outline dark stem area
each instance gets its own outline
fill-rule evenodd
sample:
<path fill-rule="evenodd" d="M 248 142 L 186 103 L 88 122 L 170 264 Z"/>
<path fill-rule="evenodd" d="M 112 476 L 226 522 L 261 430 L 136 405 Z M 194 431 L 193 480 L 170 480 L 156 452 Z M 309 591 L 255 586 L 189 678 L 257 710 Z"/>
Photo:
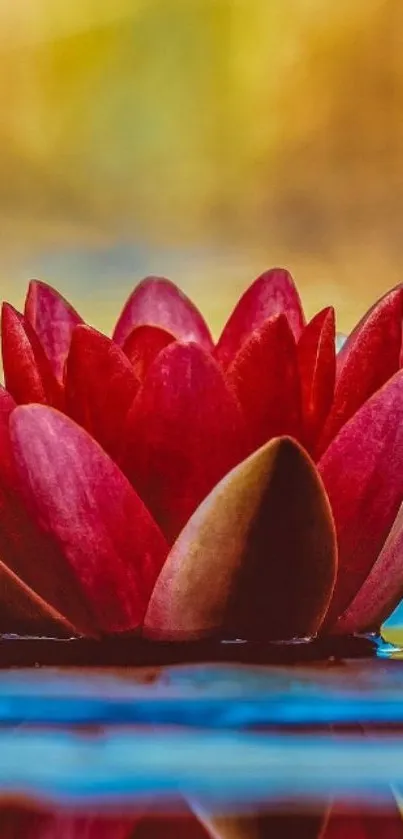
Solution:
<path fill-rule="evenodd" d="M 188 642 L 163 642 L 146 640 L 131 636 L 110 637 L 99 640 L 80 638 L 66 639 L 9 635 L 0 635 L 0 668 L 42 666 L 121 666 L 152 666 L 195 663 L 204 661 L 255 664 L 296 664 L 306 662 L 376 657 L 383 642 L 379 635 L 358 635 L 325 637 L 312 640 L 298 639 L 286 642 L 256 642 L 214 639 Z"/>

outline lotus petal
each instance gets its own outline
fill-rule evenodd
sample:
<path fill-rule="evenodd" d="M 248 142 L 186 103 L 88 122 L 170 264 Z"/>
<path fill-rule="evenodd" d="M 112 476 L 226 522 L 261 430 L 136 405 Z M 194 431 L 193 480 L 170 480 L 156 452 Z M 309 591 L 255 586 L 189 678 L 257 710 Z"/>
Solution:
<path fill-rule="evenodd" d="M 147 325 L 159 327 L 170 332 L 178 339 L 184 341 L 195 341 L 207 351 L 213 350 L 211 334 L 202 316 L 196 307 L 189 299 L 176 285 L 166 278 L 152 276 L 146 278 L 138 284 L 127 301 L 118 320 L 112 337 L 118 344 L 123 345 L 134 328 L 140 326 Z"/>
<path fill-rule="evenodd" d="M 242 345 L 228 369 L 226 375 L 227 382 L 234 390 L 243 410 L 249 434 L 251 450 L 256 449 L 273 437 L 286 434 L 299 438 L 302 430 L 300 381 L 295 340 L 285 315 L 279 315 L 268 320 L 260 329 L 256 329 Z"/>
<path fill-rule="evenodd" d="M 382 623 L 393 611 L 403 597 L 403 504 L 402 504 L 384 545 L 369 574 L 350 605 L 337 622 L 333 630 L 339 633 L 350 633 L 379 630 Z"/>
<path fill-rule="evenodd" d="M 146 325 L 134 328 L 124 343 L 122 349 L 130 361 L 139 380 L 143 380 L 151 364 L 155 359 L 159 352 L 175 340 L 175 338 L 173 334 L 159 327 Z"/>
<path fill-rule="evenodd" d="M 319 442 L 319 454 L 322 454 L 341 428 L 369 397 L 375 392 L 398 370 L 402 339 L 402 323 L 403 287 L 398 287 L 383 297 L 364 317 L 349 336 L 337 356 L 337 368 L 334 400 Z"/>
<path fill-rule="evenodd" d="M 303 330 L 297 349 L 302 392 L 303 440 L 305 446 L 310 450 L 314 450 L 314 445 L 329 412 L 333 400 L 336 368 L 335 321 L 334 309 L 330 307 L 318 313 Z"/>
<path fill-rule="evenodd" d="M 368 576 L 385 543 L 402 501 L 403 493 L 403 427 L 402 416 L 403 394 L 403 371 L 399 371 L 391 380 L 372 396 L 346 424 L 324 454 L 319 464 L 319 469 L 329 496 L 337 528 L 339 551 L 339 572 L 326 626 L 330 626 L 347 609 Z"/>
<path fill-rule="evenodd" d="M 41 635 L 70 637 L 77 633 L 77 629 L 63 616 L 41 598 L 2 562 L 0 560 L 0 633 L 16 633 L 30 635 Z"/>
<path fill-rule="evenodd" d="M 9 419 L 12 412 L 16 407 L 16 403 L 8 392 L 0 385 L 0 483 L 10 488 L 15 488 L 18 484 L 18 478 L 16 473 L 14 459 L 9 432 Z"/>
<path fill-rule="evenodd" d="M 226 475 L 199 507 L 186 525 L 173 547 L 155 585 L 145 619 L 145 635 L 167 639 L 193 639 L 216 634 L 252 639 L 284 639 L 315 634 L 322 623 L 332 592 L 336 570 L 335 534 L 330 508 L 315 466 L 300 446 L 289 438 L 280 438 L 271 441 Z"/>
<path fill-rule="evenodd" d="M 2 352 L 3 364 L 6 387 L 12 395 L 17 403 L 22 404 L 32 402 L 55 405 L 61 408 L 62 398 L 62 389 L 55 378 L 47 358 L 36 334 L 30 325 L 22 315 L 9 304 L 3 302 L 2 311 Z"/>
<path fill-rule="evenodd" d="M 59 382 L 63 381 L 65 361 L 67 357 L 74 328 L 79 324 L 83 322 L 80 316 L 67 300 L 48 284 L 34 279 L 30 284 L 26 299 L 24 313 L 27 320 L 32 326 L 36 333 L 50 362 L 53 372 Z"/>
<path fill-rule="evenodd" d="M 96 635 L 97 631 L 89 607 L 85 604 L 71 572 L 60 550 L 50 536 L 41 529 L 27 510 L 16 490 L 11 489 L 1 481 L 0 486 L 0 556 L 5 566 L 41 600 L 50 605 L 53 613 L 58 613 L 73 625 L 79 634 Z M 10 625 L 15 631 L 15 623 L 11 619 L 12 608 L 10 604 Z M 15 614 L 16 620 L 20 620 L 22 605 Z M 3 583 L 4 597 L 8 597 L 4 581 Z M 35 617 L 34 607 L 31 616 Z M 14 597 L 17 597 L 15 585 Z M 11 581 L 8 582 L 10 592 Z M 2 610 L 6 610 L 3 603 Z"/>
<path fill-rule="evenodd" d="M 4 469 L 2 456 L 1 461 L 0 492 L 0 556 L 5 568 L 2 575 L 2 597 L 0 601 L 0 609 L 5 621 L 10 614 L 9 631 L 17 631 L 19 623 L 24 619 L 27 623 L 42 620 L 48 624 L 52 616 L 60 624 L 69 622 L 75 629 L 76 634 L 96 635 L 97 631 L 88 606 L 84 603 L 79 589 L 61 552 L 48 533 L 44 532 L 27 510 L 18 491 L 10 486 L 8 480 L 11 463 Z M 32 608 L 28 605 L 33 597 Z M 2 476 L 7 471 L 6 480 Z M 6 580 L 6 571 L 10 572 Z M 9 609 L 5 608 L 8 601 Z"/>
<path fill-rule="evenodd" d="M 288 271 L 276 267 L 264 273 L 248 288 L 239 301 L 226 324 L 216 347 L 215 355 L 224 369 L 229 365 L 242 344 L 255 330 L 260 328 L 269 318 L 282 313 L 286 316 L 296 341 L 300 337 L 304 324 L 304 317 L 301 302 L 293 280 Z"/>
<path fill-rule="evenodd" d="M 227 386 L 222 373 L 214 359 L 196 344 L 181 344 L 176 342 L 163 349 L 150 368 L 143 385 L 131 408 L 128 416 L 122 466 L 169 540 L 173 541 L 197 506 L 222 476 L 246 455 L 245 428 L 240 406 Z"/>
<path fill-rule="evenodd" d="M 11 395 L 4 387 L 0 385 L 0 417 L 4 418 L 6 415 L 7 419 L 16 406 L 16 402 Z"/>
<path fill-rule="evenodd" d="M 73 332 L 70 350 L 67 360 L 65 381 L 66 399 L 66 412 L 92 435 L 114 459 L 120 450 L 124 425 L 128 411 L 140 386 L 136 373 L 122 349 L 109 338 L 87 325 L 78 325 Z"/>
<path fill-rule="evenodd" d="M 67 627 L 67 615 L 77 631 L 94 634 L 92 622 L 88 615 L 88 610 L 82 605 L 77 588 L 73 585 L 63 558 L 48 534 L 44 533 L 33 520 L 21 499 L 20 484 L 9 434 L 9 418 L 16 404 L 2 388 L 0 397 L 0 544 L 1 572 L 0 619 L 6 622 L 9 615 L 8 631 L 17 631 L 24 623 L 32 629 L 34 624 L 39 628 L 38 623 L 52 625 L 54 635 L 57 628 Z"/>
<path fill-rule="evenodd" d="M 142 621 L 152 588 L 167 554 L 167 545 L 160 531 L 147 510 L 118 468 L 94 440 L 70 419 L 51 408 L 35 405 L 16 408 L 10 419 L 10 432 L 26 502 L 43 529 L 50 534 L 59 547 L 83 597 L 89 605 L 98 629 L 104 632 L 116 632 L 136 629 Z"/>

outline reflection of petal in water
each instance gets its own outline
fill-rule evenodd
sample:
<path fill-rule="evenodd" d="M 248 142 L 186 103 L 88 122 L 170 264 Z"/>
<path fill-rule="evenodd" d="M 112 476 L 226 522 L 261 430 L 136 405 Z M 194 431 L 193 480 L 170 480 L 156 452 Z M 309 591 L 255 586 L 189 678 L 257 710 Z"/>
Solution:
<path fill-rule="evenodd" d="M 0 833 L 1 839 L 131 839 L 136 822 L 132 819 L 91 817 L 53 813 L 42 813 L 14 808 L 4 808 L 0 814 Z"/>
<path fill-rule="evenodd" d="M 133 835 L 133 839 L 209 839 L 209 834 L 195 817 L 190 816 L 189 816 L 146 818 L 139 824 Z"/>
<path fill-rule="evenodd" d="M 83 813 L 101 805 L 113 816 L 116 806 L 144 807 L 153 795 L 162 809 L 161 815 L 176 802 L 179 790 L 206 822 L 228 811 L 233 817 L 263 807 L 271 808 L 285 802 L 299 811 L 301 803 L 324 806 L 333 795 L 375 810 L 390 802 L 389 784 L 403 788 L 402 671 L 396 663 L 379 661 L 287 668 L 206 666 L 168 667 L 157 671 L 128 670 L 124 678 L 94 671 L 78 677 L 71 671 L 12 671 L 0 673 L 0 801 L 9 802 L 11 796 L 57 808 L 68 805 Z M 357 725 L 387 723 L 386 732 L 371 730 L 365 740 L 357 731 Z M 343 723 L 343 728 L 329 736 L 327 724 Z M 229 824 L 215 821 L 214 831 L 227 829 Z M 308 724 L 320 729 L 307 731 Z"/>
<path fill-rule="evenodd" d="M 368 815 L 363 811 L 348 809 L 339 802 L 332 809 L 327 820 L 323 814 L 299 813 L 295 811 L 291 813 L 254 814 L 241 818 L 228 816 L 205 820 L 205 826 L 194 816 L 186 815 L 146 817 L 137 821 L 119 818 L 109 819 L 54 813 L 37 813 L 15 808 L 4 809 L 0 815 L 0 839 L 403 839 L 403 822 L 397 812 L 386 812 Z"/>
<path fill-rule="evenodd" d="M 131 818 L 103 818 L 99 816 L 90 816 L 53 812 L 40 813 L 18 808 L 4 808 L 0 814 L 0 839 L 208 839 L 209 834 L 195 816 L 189 813 L 173 816 L 140 817 L 135 820 Z"/>
<path fill-rule="evenodd" d="M 361 810 L 348 810 L 339 803 L 332 811 L 327 824 L 323 833 L 319 835 L 317 839 L 403 839 L 403 822 L 399 813 L 387 811 L 370 815 Z"/>
<path fill-rule="evenodd" d="M 322 813 L 314 814 L 273 814 L 239 817 L 226 816 L 206 819 L 205 823 L 213 839 L 321 839 L 321 831 L 325 823 L 325 817 Z"/>

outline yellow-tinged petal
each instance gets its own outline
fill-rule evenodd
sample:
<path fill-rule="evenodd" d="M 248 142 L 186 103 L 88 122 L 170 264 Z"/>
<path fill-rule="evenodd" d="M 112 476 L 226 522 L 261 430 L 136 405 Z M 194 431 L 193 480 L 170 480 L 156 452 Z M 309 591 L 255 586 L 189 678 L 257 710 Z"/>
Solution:
<path fill-rule="evenodd" d="M 302 447 L 289 437 L 273 439 L 226 475 L 193 514 L 176 541 L 158 577 L 146 614 L 144 632 L 151 637 L 182 640 L 216 635 L 267 640 L 315 634 L 323 621 L 332 593 L 336 572 L 336 544 L 333 520 L 328 500 L 315 466 Z"/>

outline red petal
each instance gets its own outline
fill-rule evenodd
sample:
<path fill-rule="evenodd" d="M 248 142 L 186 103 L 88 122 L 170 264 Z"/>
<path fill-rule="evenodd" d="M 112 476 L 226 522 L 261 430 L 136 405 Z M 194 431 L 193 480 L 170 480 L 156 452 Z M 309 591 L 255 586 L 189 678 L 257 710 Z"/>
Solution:
<path fill-rule="evenodd" d="M 66 616 L 79 632 L 94 634 L 93 621 L 62 555 L 49 535 L 42 530 L 32 517 L 22 501 L 20 483 L 10 439 L 8 416 L 10 406 L 4 398 L 0 415 L 0 556 L 10 571 L 3 569 L 2 597 L 10 603 L 2 602 L 2 619 L 8 624 L 8 631 L 18 631 L 21 621 L 32 624 L 39 622 L 49 624 L 56 611 L 61 615 Z M 62 621 L 56 618 L 59 628 Z M 38 602 L 37 594 L 43 603 Z M 51 609 L 45 607 L 51 603 Z"/>
<path fill-rule="evenodd" d="M 61 387 L 56 380 L 53 374 L 48 360 L 37 336 L 33 329 L 23 316 L 7 303 L 3 303 L 2 310 L 2 352 L 4 372 L 6 386 L 18 404 L 33 402 L 46 403 L 61 407 L 63 395 Z"/>
<path fill-rule="evenodd" d="M 383 547 L 368 576 L 350 605 L 337 622 L 333 630 L 339 633 L 351 633 L 378 630 L 381 625 L 397 606 L 403 597 L 402 563 L 403 549 L 403 503 Z"/>
<path fill-rule="evenodd" d="M 319 442 L 319 452 L 323 453 L 331 441 L 342 427 L 371 395 L 377 390 L 399 369 L 402 329 L 403 287 L 391 291 L 371 308 L 350 335 L 337 356 L 337 369 L 334 401 Z"/>
<path fill-rule="evenodd" d="M 12 412 L 16 408 L 16 403 L 9 393 L 0 385 L 0 481 L 6 486 L 15 487 L 18 482 L 16 474 L 14 459 L 9 433 L 9 419 Z"/>
<path fill-rule="evenodd" d="M 135 327 L 146 325 L 159 327 L 170 332 L 178 339 L 184 341 L 194 341 L 208 351 L 212 350 L 213 346 L 212 339 L 208 328 L 202 316 L 196 307 L 176 285 L 167 279 L 153 276 L 145 279 L 136 287 L 127 301 L 114 329 L 113 339 L 122 346 Z"/>
<path fill-rule="evenodd" d="M 134 328 L 126 340 L 123 345 L 123 350 L 129 359 L 139 380 L 143 380 L 147 372 L 149 367 L 161 350 L 163 349 L 175 340 L 174 334 L 158 327 L 145 325 Z"/>
<path fill-rule="evenodd" d="M 297 349 L 302 392 L 303 432 L 303 443 L 310 450 L 314 450 L 314 445 L 321 430 L 328 414 L 333 400 L 335 380 L 336 364 L 335 335 L 335 318 L 333 308 L 329 307 L 318 313 L 303 330 Z"/>
<path fill-rule="evenodd" d="M 40 597 L 0 560 L 0 633 L 16 633 L 20 634 L 70 637 L 78 632 L 71 623 Z"/>
<path fill-rule="evenodd" d="M 332 443 L 321 460 L 319 466 L 330 500 L 336 524 L 339 547 L 339 572 L 329 614 L 326 622 L 329 626 L 345 611 L 366 579 L 386 540 L 403 498 L 403 371 L 401 371 L 369 399 L 344 427 Z"/>
<path fill-rule="evenodd" d="M 44 530 L 51 535 L 62 551 L 66 562 L 94 615 L 97 627 L 105 633 L 135 629 L 142 621 L 151 591 L 167 553 L 167 545 L 161 533 L 145 507 L 118 468 L 91 437 L 71 420 L 53 409 L 41 406 L 18 407 L 10 418 L 10 429 L 25 498 Z"/>
<path fill-rule="evenodd" d="M 0 419 L 8 418 L 16 406 L 16 402 L 8 391 L 4 387 L 0 385 Z"/>
<path fill-rule="evenodd" d="M 254 330 L 259 329 L 269 318 L 282 313 L 286 316 L 294 336 L 298 340 L 304 325 L 304 317 L 300 299 L 291 275 L 284 269 L 275 268 L 264 273 L 252 284 L 242 296 L 226 324 L 216 347 L 215 354 L 221 365 L 226 368 L 242 344 Z"/>
<path fill-rule="evenodd" d="M 66 412 L 95 438 L 112 457 L 116 457 L 121 447 L 123 429 L 127 413 L 139 388 L 139 381 L 134 370 L 122 349 L 110 339 L 88 326 L 80 325 L 75 328 L 67 361 L 65 385 L 66 391 Z"/>
<path fill-rule="evenodd" d="M 213 636 L 264 639 L 282 639 L 315 634 L 322 622 L 330 601 L 336 573 L 335 533 L 329 504 L 315 466 L 301 447 L 289 438 L 278 438 L 271 441 L 233 469 L 212 491 L 189 520 L 172 548 L 155 585 L 145 618 L 144 633 L 154 638 L 185 640 Z"/>
<path fill-rule="evenodd" d="M 259 329 L 254 331 L 241 347 L 227 371 L 226 377 L 228 382 L 234 389 L 244 412 L 252 450 L 257 448 L 272 437 L 287 434 L 298 438 L 301 434 L 301 396 L 296 344 L 285 315 L 280 315 L 269 320 Z"/>
<path fill-rule="evenodd" d="M 16 491 L 0 484 L 0 554 L 6 565 L 43 601 L 51 605 L 51 609 L 66 617 L 79 633 L 93 635 L 95 632 L 94 623 L 87 607 L 84 603 L 70 571 L 63 557 L 50 536 L 42 531 L 29 514 Z M 35 598 L 30 609 L 28 601 L 29 597 L 22 599 L 24 592 L 17 592 L 17 582 L 8 580 L 9 591 L 15 590 L 13 596 L 16 603 L 15 609 L 10 595 L 10 608 L 3 613 L 3 619 L 10 618 L 10 625 L 7 631 L 17 631 L 25 610 L 27 622 L 35 621 L 48 622 L 43 608 L 41 614 Z M 3 580 L 3 596 L 7 597 L 6 588 Z"/>
<path fill-rule="evenodd" d="M 195 508 L 222 476 L 245 455 L 245 429 L 240 407 L 228 389 L 218 365 L 202 348 L 195 344 L 181 344 L 174 342 L 160 353 L 151 367 L 142 387 L 128 415 L 125 450 L 123 460 L 125 470 L 170 541 L 174 539 Z"/>
<path fill-rule="evenodd" d="M 34 351 L 26 332 L 24 324 L 24 318 L 9 304 L 3 302 L 1 323 L 2 337 L 2 353 L 5 383 L 7 388 L 13 396 L 17 403 L 34 402 L 47 403 L 44 385 L 37 365 Z"/>
<path fill-rule="evenodd" d="M 83 322 L 80 316 L 67 300 L 60 295 L 55 289 L 41 281 L 33 280 L 30 284 L 26 299 L 24 313 L 26 318 L 37 334 L 51 365 L 54 374 L 59 382 L 63 382 L 64 366 L 69 349 L 72 333 L 76 325 Z"/>

